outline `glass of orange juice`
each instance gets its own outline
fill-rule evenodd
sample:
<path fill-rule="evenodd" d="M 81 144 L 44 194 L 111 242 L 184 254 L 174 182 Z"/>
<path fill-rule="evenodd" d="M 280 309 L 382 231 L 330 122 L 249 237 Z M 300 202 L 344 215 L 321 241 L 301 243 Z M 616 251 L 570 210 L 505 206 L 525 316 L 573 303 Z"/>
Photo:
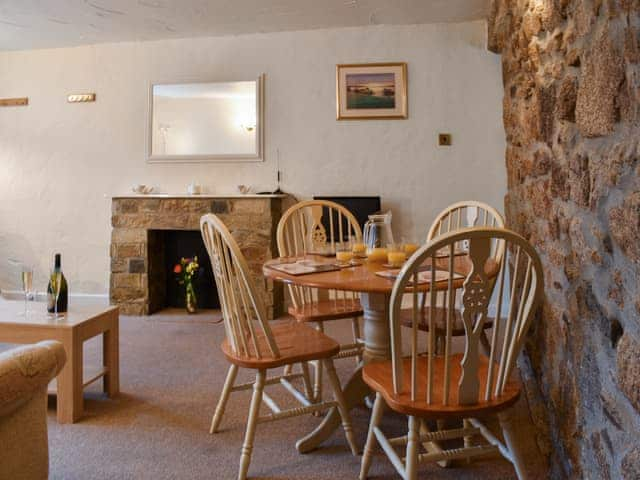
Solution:
<path fill-rule="evenodd" d="M 358 241 L 354 239 L 352 243 L 352 252 L 354 257 L 358 258 L 362 258 L 366 257 L 366 246 L 362 241 Z"/>
<path fill-rule="evenodd" d="M 336 259 L 338 264 L 342 266 L 349 265 L 353 257 L 351 242 L 342 242 L 340 243 L 336 243 Z"/>
<path fill-rule="evenodd" d="M 408 242 L 403 240 L 403 247 L 405 254 L 406 252 L 407 257 L 409 257 L 418 249 L 420 245 L 418 243 L 409 241 Z"/>
<path fill-rule="evenodd" d="M 389 244 L 387 248 L 387 260 L 388 264 L 394 267 L 400 267 L 406 262 L 407 256 L 403 244 Z"/>

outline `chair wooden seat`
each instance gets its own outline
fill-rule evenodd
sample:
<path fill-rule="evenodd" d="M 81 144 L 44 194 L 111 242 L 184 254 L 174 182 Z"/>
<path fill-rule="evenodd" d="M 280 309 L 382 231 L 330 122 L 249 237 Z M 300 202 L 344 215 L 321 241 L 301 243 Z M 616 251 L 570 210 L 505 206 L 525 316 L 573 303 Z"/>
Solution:
<path fill-rule="evenodd" d="M 435 314 L 434 323 L 436 332 L 440 335 L 446 333 L 446 328 L 447 320 L 446 316 L 447 310 L 440 307 L 434 308 Z M 454 316 L 452 324 L 452 336 L 465 336 L 465 331 L 461 311 L 454 308 Z M 430 312 L 429 306 L 418 312 L 418 318 L 417 329 L 428 332 Z M 411 328 L 413 320 L 413 309 L 404 309 L 400 311 L 399 321 L 403 326 Z M 493 325 L 493 318 L 487 318 L 483 325 L 483 329 L 490 329 Z"/>
<path fill-rule="evenodd" d="M 339 352 L 340 346 L 335 340 L 308 326 L 292 320 L 285 320 L 271 324 L 272 333 L 281 356 L 275 358 L 271 356 L 256 357 L 254 347 L 248 338 L 247 343 L 252 356 L 241 356 L 234 353 L 228 340 L 224 340 L 222 344 L 223 353 L 229 362 L 245 368 L 260 369 L 271 369 L 290 364 L 315 360 L 320 360 L 333 357 Z M 260 352 L 268 352 L 265 336 L 261 332 L 256 335 Z"/>
<path fill-rule="evenodd" d="M 363 310 L 359 300 L 354 298 L 349 298 L 345 299 L 339 299 L 318 301 L 303 304 L 297 307 L 291 305 L 288 310 L 288 313 L 300 322 L 313 322 L 334 320 L 359 317 L 363 315 Z"/>
<path fill-rule="evenodd" d="M 509 407 L 515 403 L 520 395 L 521 387 L 520 381 L 516 379 L 510 379 L 506 382 L 503 394 L 488 401 L 481 400 L 471 405 L 458 405 L 458 388 L 451 388 L 449 400 L 449 405 L 443 405 L 444 364 L 445 356 L 438 356 L 434 358 L 433 371 L 433 395 L 431 404 L 426 403 L 426 382 L 419 382 L 416 394 L 416 402 L 412 401 L 409 390 L 398 395 L 394 394 L 392 367 L 391 361 L 377 362 L 366 365 L 363 370 L 363 379 L 371 388 L 383 396 L 388 406 L 399 413 L 427 418 L 440 419 L 449 417 L 454 418 L 467 418 L 496 413 Z M 450 381 L 452 386 L 458 385 L 462 371 L 460 363 L 462 359 L 462 353 L 450 356 L 451 377 Z M 485 355 L 479 355 L 478 376 L 481 392 L 485 391 L 487 381 L 489 361 Z M 427 357 L 419 357 L 417 363 L 417 373 L 419 378 L 427 378 Z M 411 358 L 405 358 L 402 365 L 404 378 L 411 379 Z M 495 372 L 499 365 L 495 365 Z"/>

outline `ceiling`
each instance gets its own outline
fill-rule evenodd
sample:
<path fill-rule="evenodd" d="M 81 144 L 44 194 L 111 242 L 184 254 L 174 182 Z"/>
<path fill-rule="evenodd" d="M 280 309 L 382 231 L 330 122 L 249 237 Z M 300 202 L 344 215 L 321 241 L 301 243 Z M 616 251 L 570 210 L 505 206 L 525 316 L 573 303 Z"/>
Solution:
<path fill-rule="evenodd" d="M 0 5 L 0 50 L 13 50 L 73 46 L 98 43 L 209 36 L 384 24 L 410 24 L 469 21 L 486 17 L 489 0 L 1 0 Z"/>

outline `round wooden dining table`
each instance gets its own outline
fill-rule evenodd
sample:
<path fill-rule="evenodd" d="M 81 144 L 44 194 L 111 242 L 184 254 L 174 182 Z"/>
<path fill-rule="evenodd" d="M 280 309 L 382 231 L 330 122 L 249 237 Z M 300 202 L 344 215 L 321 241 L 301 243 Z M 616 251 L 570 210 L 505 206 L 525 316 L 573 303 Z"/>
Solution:
<path fill-rule="evenodd" d="M 390 270 L 380 263 L 366 261 L 359 265 L 326 272 L 297 275 L 288 274 L 270 267 L 280 263 L 292 262 L 292 259 L 276 259 L 264 263 L 263 272 L 265 277 L 288 284 L 324 289 L 358 292 L 364 313 L 364 323 L 363 336 L 364 344 L 363 361 L 355 370 L 343 388 L 346 401 L 350 409 L 364 402 L 366 396 L 371 393 L 369 387 L 364 383 L 361 373 L 364 364 L 373 361 L 390 359 L 390 347 L 389 302 L 395 279 L 376 275 L 377 271 Z M 318 427 L 309 434 L 297 442 L 296 447 L 301 454 L 314 449 L 329 437 L 341 424 L 340 416 L 336 408 L 332 408 Z M 456 255 L 454 271 L 463 275 L 469 271 L 470 264 L 465 252 L 464 256 Z M 447 289 L 447 280 L 434 283 L 437 290 Z M 305 259 L 321 262 L 328 259 L 317 256 L 307 255 Z M 418 285 L 418 290 L 429 291 L 430 283 Z M 464 278 L 454 280 L 454 287 L 461 288 Z"/>

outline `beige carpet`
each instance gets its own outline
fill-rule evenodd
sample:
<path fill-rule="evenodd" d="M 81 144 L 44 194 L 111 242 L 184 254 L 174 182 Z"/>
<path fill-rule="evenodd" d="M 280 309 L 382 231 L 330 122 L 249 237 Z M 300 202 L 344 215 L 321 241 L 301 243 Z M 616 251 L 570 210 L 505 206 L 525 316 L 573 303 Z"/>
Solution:
<path fill-rule="evenodd" d="M 219 348 L 224 327 L 210 323 L 217 315 L 212 313 L 189 316 L 169 312 L 148 317 L 122 317 L 120 333 L 121 371 L 121 396 L 112 400 L 101 396 L 99 383 L 92 385 L 85 394 L 85 417 L 75 425 L 58 425 L 55 419 L 54 402 L 52 398 L 49 411 L 51 479 L 235 479 L 250 395 L 246 392 L 232 394 L 220 434 L 208 435 L 208 428 L 218 394 L 221 389 L 227 366 Z M 256 479 L 278 479 L 333 480 L 357 478 L 361 458 L 351 456 L 340 430 L 320 450 L 301 456 L 295 449 L 295 441 L 313 429 L 320 419 L 308 416 L 259 425 L 249 475 Z M 432 464 L 421 467 L 420 478 L 439 479 L 516 479 L 512 466 L 498 455 L 454 468 L 444 470 Z M 545 478 L 544 465 L 535 446 L 526 403 L 522 400 L 517 408 L 520 434 L 529 452 L 528 462 L 532 478 Z M 372 480 L 398 478 L 386 457 L 377 455 L 370 472 Z M 359 408 L 352 412 L 358 442 L 363 445 L 368 423 L 369 409 Z M 85 344 L 85 363 L 99 359 L 101 344 L 94 340 Z M 403 417 L 386 415 L 384 428 L 401 432 L 406 424 Z M 349 322 L 334 322 L 328 332 L 341 339 L 349 336 Z M 337 361 L 340 374 L 344 379 L 353 365 L 352 360 Z M 278 387 L 270 387 L 272 396 L 286 405 L 287 394 Z"/>

